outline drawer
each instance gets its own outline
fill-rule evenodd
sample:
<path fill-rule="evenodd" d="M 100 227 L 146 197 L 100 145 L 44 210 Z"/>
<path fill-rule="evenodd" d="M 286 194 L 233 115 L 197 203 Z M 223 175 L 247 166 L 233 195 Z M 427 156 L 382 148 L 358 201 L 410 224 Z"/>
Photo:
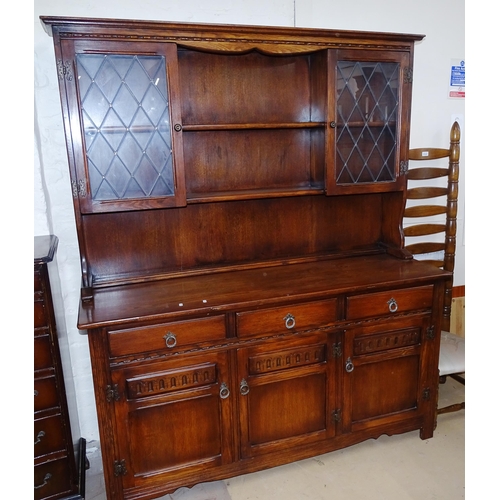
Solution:
<path fill-rule="evenodd" d="M 34 467 L 34 499 L 37 500 L 52 497 L 58 494 L 70 493 L 72 489 L 70 478 L 71 477 L 69 459 L 65 458 L 45 463 Z M 56 497 L 60 498 L 62 495 Z"/>
<path fill-rule="evenodd" d="M 221 340 L 226 339 L 225 316 L 221 315 L 206 318 L 167 323 L 145 327 L 141 327 L 108 331 L 110 351 L 112 356 L 119 356 L 158 350 L 179 348 L 198 343 Z"/>
<path fill-rule="evenodd" d="M 352 296 L 347 297 L 346 304 L 346 319 L 351 320 L 388 315 L 416 310 L 431 309 L 433 302 L 433 285 L 417 287 L 372 293 Z"/>
<path fill-rule="evenodd" d="M 48 323 L 46 316 L 46 312 L 45 305 L 43 301 L 34 301 L 34 328 L 47 327 Z"/>
<path fill-rule="evenodd" d="M 43 369 L 52 368 L 53 366 L 53 361 L 52 357 L 50 337 L 47 334 L 42 336 L 36 336 L 34 339 L 34 367 L 35 371 Z"/>
<path fill-rule="evenodd" d="M 287 306 L 237 313 L 237 333 L 239 337 L 246 338 L 259 337 L 266 334 L 276 334 L 306 330 L 330 325 L 336 321 L 337 317 L 337 299 L 329 299 L 329 300 L 288 305 Z"/>
<path fill-rule="evenodd" d="M 59 451 L 64 451 L 66 448 L 66 444 L 64 436 L 64 424 L 61 414 L 51 416 L 40 419 L 36 419 L 34 422 L 34 454 L 35 458 Z"/>
<path fill-rule="evenodd" d="M 34 384 L 34 411 L 37 412 L 51 408 L 55 408 L 59 406 L 59 399 L 58 397 L 56 381 L 54 376 L 50 376 L 42 379 L 35 379 Z"/>
<path fill-rule="evenodd" d="M 41 292 L 43 291 L 42 282 L 42 278 L 39 272 L 34 272 L 34 292 Z"/>

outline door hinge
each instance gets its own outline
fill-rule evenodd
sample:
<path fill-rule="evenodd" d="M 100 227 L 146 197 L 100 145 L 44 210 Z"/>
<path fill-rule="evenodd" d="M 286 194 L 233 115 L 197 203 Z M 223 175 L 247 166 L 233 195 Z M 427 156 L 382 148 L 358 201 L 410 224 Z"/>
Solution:
<path fill-rule="evenodd" d="M 85 179 L 81 179 L 77 181 L 75 180 L 72 181 L 72 194 L 75 199 L 79 197 L 84 198 L 87 196 L 87 188 L 86 181 Z"/>
<path fill-rule="evenodd" d="M 406 67 L 404 68 L 403 69 L 403 79 L 404 83 L 410 83 L 410 85 L 413 81 L 413 69 L 410 67 Z"/>
<path fill-rule="evenodd" d="M 125 460 L 123 459 L 121 460 L 115 460 L 113 465 L 114 469 L 114 474 L 116 477 L 121 476 L 123 476 L 127 474 L 127 470 L 125 464 Z"/>
<path fill-rule="evenodd" d="M 334 343 L 332 347 L 333 347 L 333 356 L 336 357 L 341 357 L 342 355 L 342 343 L 340 342 L 336 343 Z"/>
<path fill-rule="evenodd" d="M 409 167 L 409 162 L 405 160 L 401 160 L 403 161 L 400 161 L 400 175 L 406 175 L 408 171 Z"/>
<path fill-rule="evenodd" d="M 57 70 L 59 79 L 62 80 L 66 79 L 68 81 L 72 81 L 73 79 L 72 65 L 70 61 L 66 61 L 58 60 L 56 64 L 57 66 Z"/>
<path fill-rule="evenodd" d="M 426 331 L 426 335 L 427 339 L 432 340 L 435 338 L 435 330 L 434 325 L 430 326 L 429 326 Z"/>
<path fill-rule="evenodd" d="M 422 395 L 422 397 L 424 401 L 428 401 L 430 398 L 430 388 L 424 388 Z"/>
<path fill-rule="evenodd" d="M 109 404 L 113 401 L 119 401 L 120 397 L 117 384 L 112 385 L 114 386 L 108 385 L 107 385 L 105 390 L 106 392 L 106 399 Z"/>
<path fill-rule="evenodd" d="M 332 422 L 340 422 L 341 420 L 341 413 L 342 413 L 341 409 L 337 409 L 333 411 L 331 417 L 332 418 Z"/>

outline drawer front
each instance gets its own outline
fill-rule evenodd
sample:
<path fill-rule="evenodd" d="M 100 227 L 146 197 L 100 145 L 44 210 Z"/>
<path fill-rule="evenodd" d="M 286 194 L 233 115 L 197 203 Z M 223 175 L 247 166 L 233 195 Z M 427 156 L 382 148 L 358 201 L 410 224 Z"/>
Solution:
<path fill-rule="evenodd" d="M 255 311 L 243 312 L 237 314 L 237 332 L 239 337 L 244 338 L 251 338 L 273 333 L 277 334 L 307 330 L 333 324 L 337 318 L 337 299 L 329 299 L 329 300 L 297 304 Z"/>
<path fill-rule="evenodd" d="M 34 384 L 34 410 L 35 412 L 57 407 L 59 406 L 59 402 L 55 377 L 51 376 L 46 378 L 39 379 L 35 379 Z"/>
<path fill-rule="evenodd" d="M 59 451 L 64 451 L 66 448 L 66 444 L 64 436 L 64 424 L 61 414 L 55 415 L 40 419 L 34 420 L 34 454 L 35 458 Z"/>
<path fill-rule="evenodd" d="M 48 321 L 46 316 L 46 312 L 45 305 L 43 301 L 34 301 L 34 328 L 39 328 L 48 326 Z"/>
<path fill-rule="evenodd" d="M 43 291 L 42 284 L 42 278 L 40 274 L 40 273 L 35 271 L 34 274 L 34 292 L 41 292 Z"/>
<path fill-rule="evenodd" d="M 108 331 L 111 356 L 119 356 L 151 351 L 177 348 L 203 342 L 222 340 L 226 337 L 225 322 L 225 317 L 221 315 L 213 317 L 169 323 L 151 326 Z"/>
<path fill-rule="evenodd" d="M 416 310 L 431 309 L 433 302 L 433 285 L 395 290 L 384 291 L 347 297 L 346 306 L 346 319 L 351 320 L 388 315 Z"/>
<path fill-rule="evenodd" d="M 42 336 L 38 336 L 34 338 L 34 367 L 35 371 L 38 370 L 52 368 L 53 366 L 53 362 L 51 350 L 50 338 L 47 334 Z"/>
<path fill-rule="evenodd" d="M 35 466 L 34 471 L 34 499 L 38 500 L 51 497 L 58 494 L 69 493 L 72 491 L 70 468 L 68 458 L 61 459 Z M 62 495 L 57 497 L 59 499 Z"/>

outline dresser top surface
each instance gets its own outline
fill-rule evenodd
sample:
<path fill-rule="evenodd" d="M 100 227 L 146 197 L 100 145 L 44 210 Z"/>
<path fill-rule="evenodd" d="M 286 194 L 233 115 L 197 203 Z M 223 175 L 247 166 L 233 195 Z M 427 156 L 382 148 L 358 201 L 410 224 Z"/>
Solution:
<path fill-rule="evenodd" d="M 81 304 L 78 327 L 82 329 L 94 328 L 135 321 L 169 320 L 188 315 L 199 316 L 244 309 L 278 305 L 306 300 L 314 300 L 330 295 L 363 292 L 378 289 L 416 285 L 449 278 L 450 274 L 433 266 L 413 260 L 402 260 L 383 254 L 276 266 L 177 278 L 96 289 L 92 302 Z"/>

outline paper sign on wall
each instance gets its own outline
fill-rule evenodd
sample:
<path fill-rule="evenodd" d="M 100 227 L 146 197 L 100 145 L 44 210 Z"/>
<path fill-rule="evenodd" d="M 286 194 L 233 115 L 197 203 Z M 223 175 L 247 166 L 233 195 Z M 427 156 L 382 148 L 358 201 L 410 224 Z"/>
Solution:
<path fill-rule="evenodd" d="M 465 98 L 465 60 L 453 59 L 451 63 L 449 94 L 448 94 L 450 98 Z"/>

